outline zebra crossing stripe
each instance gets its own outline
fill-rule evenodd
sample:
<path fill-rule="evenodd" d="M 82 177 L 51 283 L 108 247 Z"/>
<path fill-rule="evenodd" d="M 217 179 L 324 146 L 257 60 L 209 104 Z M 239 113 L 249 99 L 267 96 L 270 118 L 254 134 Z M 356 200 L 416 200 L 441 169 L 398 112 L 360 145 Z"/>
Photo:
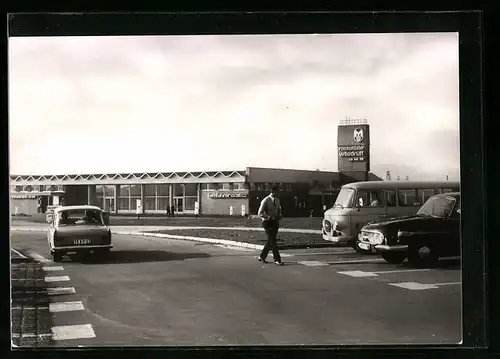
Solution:
<path fill-rule="evenodd" d="M 55 287 L 53 288 L 47 288 L 47 293 L 49 296 L 54 295 L 60 295 L 75 294 L 76 292 L 74 287 Z"/>
<path fill-rule="evenodd" d="M 62 302 L 50 303 L 49 306 L 49 311 L 53 313 L 58 312 L 77 311 L 84 310 L 84 307 L 81 301 L 74 301 L 72 302 Z"/>
<path fill-rule="evenodd" d="M 324 262 L 316 261 L 299 261 L 298 263 L 303 265 L 312 267 L 323 266 L 328 266 L 329 264 Z"/>
<path fill-rule="evenodd" d="M 57 326 L 51 328 L 53 335 L 52 339 L 57 341 L 62 340 L 82 339 L 95 338 L 96 336 L 94 330 L 90 324 L 85 324 L 81 325 Z"/>
<path fill-rule="evenodd" d="M 68 281 L 71 279 L 67 276 L 49 276 L 44 278 L 45 282 L 53 282 L 64 281 Z"/>

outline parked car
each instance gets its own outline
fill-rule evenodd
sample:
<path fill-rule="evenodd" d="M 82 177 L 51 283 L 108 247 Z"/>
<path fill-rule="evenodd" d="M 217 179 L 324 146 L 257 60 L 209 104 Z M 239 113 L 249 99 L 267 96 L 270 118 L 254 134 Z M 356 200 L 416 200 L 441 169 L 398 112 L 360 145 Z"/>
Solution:
<path fill-rule="evenodd" d="M 427 199 L 436 194 L 456 192 L 460 191 L 460 183 L 452 181 L 368 181 L 351 183 L 343 185 L 332 208 L 328 209 L 324 214 L 324 219 L 322 225 L 322 234 L 324 240 L 340 244 L 346 244 L 351 246 L 359 253 L 370 253 L 371 248 L 366 245 L 359 246 L 358 236 L 362 227 L 376 221 L 386 221 L 392 217 L 414 215 Z"/>
<path fill-rule="evenodd" d="M 455 192 L 435 195 L 428 199 L 415 215 L 401 217 L 366 225 L 362 228 L 358 237 L 359 243 L 367 243 L 373 251 L 380 254 L 389 263 L 397 264 L 402 263 L 405 259 L 414 264 L 435 264 L 440 257 L 460 256 L 460 193 Z"/>
<path fill-rule="evenodd" d="M 52 217 L 49 222 L 49 228 L 47 237 L 50 250 L 54 262 L 60 262 L 65 254 L 77 253 L 76 254 L 92 252 L 105 256 L 109 253 L 111 248 L 113 247 L 112 242 L 111 230 L 108 226 L 109 220 L 108 214 L 102 211 L 99 207 L 87 205 L 81 205 L 77 206 L 64 206 L 55 208 Z"/>

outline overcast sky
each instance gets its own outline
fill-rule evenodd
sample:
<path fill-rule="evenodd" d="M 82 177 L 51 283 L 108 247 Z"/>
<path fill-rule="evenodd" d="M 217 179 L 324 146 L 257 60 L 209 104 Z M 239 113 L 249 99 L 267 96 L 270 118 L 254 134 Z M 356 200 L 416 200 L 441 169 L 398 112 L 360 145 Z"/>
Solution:
<path fill-rule="evenodd" d="M 344 117 L 366 118 L 371 126 L 371 151 L 372 171 L 384 178 L 386 170 L 391 170 L 393 177 L 409 175 L 413 179 L 457 179 L 459 167 L 458 33 L 436 34 L 403 34 L 220 36 L 94 37 L 9 38 L 9 86 L 10 174 L 37 174 L 243 170 L 248 166 L 327 170 L 337 171 L 337 126 Z"/>

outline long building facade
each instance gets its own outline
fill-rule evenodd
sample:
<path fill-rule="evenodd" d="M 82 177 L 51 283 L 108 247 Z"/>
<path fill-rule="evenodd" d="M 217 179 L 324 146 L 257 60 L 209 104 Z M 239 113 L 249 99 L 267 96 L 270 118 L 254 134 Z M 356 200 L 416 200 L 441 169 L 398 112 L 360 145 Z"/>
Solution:
<path fill-rule="evenodd" d="M 340 188 L 345 183 L 368 180 L 381 180 L 371 173 L 345 173 L 317 171 L 247 167 L 243 171 L 144 173 L 85 174 L 42 175 L 38 176 L 26 175 L 11 175 L 11 215 L 31 215 L 35 213 L 45 213 L 47 206 L 56 205 L 92 204 L 98 206 L 114 215 L 124 214 L 163 215 L 173 212 L 178 215 L 219 215 L 240 216 L 256 214 L 261 200 L 268 194 L 272 184 L 280 185 L 280 195 L 284 213 L 287 217 L 317 215 L 322 215 L 324 209 L 332 206 Z"/>

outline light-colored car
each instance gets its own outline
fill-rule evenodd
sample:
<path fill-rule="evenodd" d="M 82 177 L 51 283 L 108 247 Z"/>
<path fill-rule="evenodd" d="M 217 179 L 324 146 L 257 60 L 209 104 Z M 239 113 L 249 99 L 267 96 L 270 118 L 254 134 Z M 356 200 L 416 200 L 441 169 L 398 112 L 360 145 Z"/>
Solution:
<path fill-rule="evenodd" d="M 99 207 L 88 205 L 80 205 L 76 206 L 64 206 L 55 208 L 53 214 L 52 218 L 49 222 L 49 228 L 47 237 L 50 251 L 53 258 L 54 262 L 60 262 L 64 254 L 75 254 L 92 252 L 105 256 L 109 254 L 110 250 L 113 246 L 111 242 L 112 237 L 110 228 L 108 227 L 109 219 L 108 214 L 102 211 Z"/>

